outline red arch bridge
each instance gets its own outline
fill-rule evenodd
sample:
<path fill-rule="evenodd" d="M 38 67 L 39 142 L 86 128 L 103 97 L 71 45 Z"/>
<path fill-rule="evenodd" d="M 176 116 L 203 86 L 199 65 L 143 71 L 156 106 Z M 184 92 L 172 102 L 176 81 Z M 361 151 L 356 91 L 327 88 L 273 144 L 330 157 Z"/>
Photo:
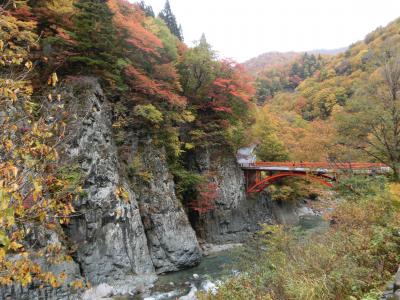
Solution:
<path fill-rule="evenodd" d="M 339 163 L 317 162 L 239 162 L 239 163 L 245 174 L 246 188 L 248 193 L 255 193 L 263 191 L 267 187 L 280 179 L 287 177 L 300 177 L 320 183 L 328 187 L 333 187 L 334 182 L 336 182 L 341 175 L 349 174 L 368 175 L 385 174 L 390 172 L 391 170 L 388 166 L 378 163 Z"/>

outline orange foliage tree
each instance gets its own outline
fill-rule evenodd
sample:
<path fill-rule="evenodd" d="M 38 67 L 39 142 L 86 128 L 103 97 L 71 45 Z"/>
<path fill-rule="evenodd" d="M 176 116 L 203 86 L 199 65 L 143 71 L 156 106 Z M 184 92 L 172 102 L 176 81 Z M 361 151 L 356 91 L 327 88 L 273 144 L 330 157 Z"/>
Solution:
<path fill-rule="evenodd" d="M 137 4 L 132 4 L 125 0 L 109 0 L 108 5 L 111 11 L 114 15 L 113 19 L 116 26 L 118 28 L 119 34 L 128 44 L 144 52 L 159 56 L 158 49 L 163 47 L 161 40 L 151 32 L 144 27 L 144 22 L 146 18 L 144 13 Z"/>
<path fill-rule="evenodd" d="M 125 76 L 131 90 L 135 92 L 150 96 L 154 99 L 165 100 L 169 105 L 180 106 L 185 106 L 186 102 L 186 98 L 179 95 L 178 74 L 173 63 L 166 57 L 161 54 L 160 50 L 164 48 L 164 44 L 160 38 L 148 28 L 147 22 L 151 19 L 144 14 L 139 5 L 130 3 L 124 0 L 108 0 L 108 5 L 113 15 L 113 21 L 119 36 L 125 43 L 123 50 L 125 58 Z M 151 62 L 152 68 L 148 67 Z"/>
<path fill-rule="evenodd" d="M 54 263 L 68 258 L 59 243 L 50 243 L 42 249 L 35 249 L 26 239 L 38 225 L 43 229 L 60 229 L 60 224 L 68 222 L 68 218 L 74 210 L 71 204 L 77 186 L 71 185 L 68 179 L 60 173 L 60 162 L 58 150 L 64 139 L 65 129 L 65 118 L 59 96 L 53 95 L 51 91 L 47 97 L 34 94 L 30 79 L 34 63 L 30 59 L 29 50 L 37 48 L 36 22 L 30 21 L 22 21 L 14 17 L 7 6 L 1 10 L 2 25 L 0 32 L 2 39 L 0 43 L 0 183 L 0 285 L 16 282 L 25 285 L 30 283 L 35 279 L 53 286 L 58 286 L 63 278 L 62 274 L 58 278 L 51 273 L 42 271 L 38 261 Z M 48 80 L 49 86 L 56 86 L 58 78 L 55 72 Z"/>
<path fill-rule="evenodd" d="M 220 66 L 220 70 L 218 76 L 214 81 L 209 91 L 210 101 L 203 103 L 203 107 L 207 108 L 208 107 L 215 111 L 232 113 L 232 104 L 231 100 L 235 99 L 244 103 L 248 103 L 255 92 L 255 90 L 250 76 L 246 73 L 241 65 L 229 60 L 222 60 Z"/>
<path fill-rule="evenodd" d="M 207 42 L 203 35 L 196 46 L 184 52 L 179 67 L 184 95 L 188 98 L 189 106 L 199 118 L 193 124 L 192 131 L 190 134 L 191 142 L 203 145 L 217 143 L 229 143 L 236 147 L 236 143 L 230 142 L 242 140 L 237 136 L 242 136 L 246 127 L 250 122 L 249 109 L 252 105 L 251 101 L 255 92 L 251 79 L 243 69 L 242 66 L 230 60 L 218 60 L 215 53 Z"/>
<path fill-rule="evenodd" d="M 215 200 L 217 199 L 218 195 L 217 186 L 215 183 L 209 182 L 207 183 L 201 183 L 197 185 L 196 189 L 198 194 L 196 199 L 191 201 L 190 204 L 190 208 L 200 214 L 202 214 L 206 213 L 215 209 Z"/>

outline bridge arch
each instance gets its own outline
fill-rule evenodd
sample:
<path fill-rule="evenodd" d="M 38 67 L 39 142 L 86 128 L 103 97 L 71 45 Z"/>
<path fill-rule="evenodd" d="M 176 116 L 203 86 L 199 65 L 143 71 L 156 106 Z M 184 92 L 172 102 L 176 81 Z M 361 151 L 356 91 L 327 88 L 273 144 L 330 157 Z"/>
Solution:
<path fill-rule="evenodd" d="M 282 178 L 289 177 L 305 177 L 305 179 L 307 179 L 312 180 L 330 188 L 334 186 L 333 185 L 330 181 L 335 181 L 335 178 L 324 174 L 319 174 L 317 175 L 311 174 L 304 172 L 281 172 L 283 173 L 279 173 L 268 176 L 257 182 L 253 185 L 248 188 L 248 193 L 260 192 L 266 188 L 273 183 Z"/>

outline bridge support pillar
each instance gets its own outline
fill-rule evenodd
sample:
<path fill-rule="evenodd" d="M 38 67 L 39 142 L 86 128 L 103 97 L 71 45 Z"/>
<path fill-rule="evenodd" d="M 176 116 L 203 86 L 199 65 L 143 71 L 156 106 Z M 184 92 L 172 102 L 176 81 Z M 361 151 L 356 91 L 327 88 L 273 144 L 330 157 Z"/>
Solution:
<path fill-rule="evenodd" d="M 324 162 L 302 162 L 298 163 L 290 162 L 256 162 L 254 163 L 241 165 L 244 172 L 246 189 L 248 193 L 253 193 L 260 192 L 275 182 L 286 177 L 302 177 L 308 181 L 312 180 L 321 184 L 327 187 L 333 187 L 333 183 L 339 181 L 339 176 L 349 172 L 360 175 L 366 175 L 384 174 L 391 171 L 389 167 L 383 164 L 371 163 L 341 163 L 335 164 Z"/>
<path fill-rule="evenodd" d="M 246 186 L 246 190 L 248 190 L 248 188 L 252 186 L 261 180 L 261 171 L 255 170 L 244 170 L 245 180 Z"/>

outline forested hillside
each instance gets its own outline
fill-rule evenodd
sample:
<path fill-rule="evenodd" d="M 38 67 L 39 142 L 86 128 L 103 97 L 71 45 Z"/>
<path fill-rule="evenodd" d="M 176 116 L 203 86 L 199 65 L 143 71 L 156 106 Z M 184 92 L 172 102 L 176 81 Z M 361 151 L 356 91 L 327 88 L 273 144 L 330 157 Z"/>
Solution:
<path fill-rule="evenodd" d="M 334 55 L 345 52 L 347 48 L 339 48 L 337 49 L 324 49 L 312 50 L 304 52 L 268 52 L 255 57 L 248 60 L 243 63 L 247 71 L 254 75 L 274 69 L 278 69 L 292 64 L 296 61 L 299 61 L 300 59 L 305 53 L 310 54 L 317 56 L 324 55 Z"/>
<path fill-rule="evenodd" d="M 281 53 L 279 52 L 269 52 L 260 55 L 245 62 L 244 61 L 244 65 L 251 74 L 255 75 L 262 71 L 280 67 L 291 63 L 300 57 L 301 55 L 300 53 L 292 52 Z"/>
<path fill-rule="evenodd" d="M 398 53 L 400 20 L 396 20 L 383 28 L 379 28 L 366 36 L 364 40 L 351 45 L 346 51 L 335 56 L 323 56 L 305 53 L 296 61 L 277 68 L 268 69 L 259 73 L 256 78 L 257 100 L 277 123 L 281 129 L 278 134 L 291 154 L 292 159 L 307 160 L 338 160 L 349 161 L 360 158 L 384 162 L 394 166 L 398 165 L 398 154 L 399 148 L 397 131 L 398 123 L 398 105 L 395 100 L 398 87 L 392 85 L 398 75 Z M 391 136 L 387 136 L 387 130 L 395 130 Z"/>
<path fill-rule="evenodd" d="M 385 27 L 379 28 L 348 48 L 345 52 L 334 56 L 321 56 L 313 54 L 304 54 L 294 61 L 258 72 L 256 76 L 256 98 L 260 108 L 253 129 L 260 128 L 265 135 L 256 149 L 258 156 L 264 160 L 327 161 L 334 166 L 336 162 L 372 161 L 384 163 L 392 168 L 393 175 L 388 181 L 385 177 L 373 176 L 340 178 L 334 194 L 335 199 L 327 200 L 329 211 L 324 215 L 330 222 L 327 230 L 308 235 L 298 227 L 264 225 L 264 229 L 254 244 L 246 248 L 243 261 L 246 272 L 227 281 L 214 296 L 202 295 L 203 299 L 395 299 L 399 294 L 398 285 L 389 282 L 398 268 L 400 246 L 398 234 L 399 222 L 400 112 L 399 96 L 400 92 L 400 18 Z M 310 185 L 288 180 L 268 189 L 274 199 L 290 201 L 304 197 L 298 191 L 304 191 Z"/>
<path fill-rule="evenodd" d="M 111 0 L 8 0 L 0 5 L 0 299 L 78 299 L 93 286 L 109 289 L 104 297 L 139 295 L 146 299 L 158 275 L 190 268 L 200 263 L 204 250 L 219 244 L 235 245 L 255 240 L 268 245 L 249 260 L 255 273 L 245 272 L 205 298 L 228 299 L 341 299 L 379 293 L 400 260 L 398 255 L 399 217 L 399 186 L 392 182 L 400 182 L 400 18 L 371 33 L 339 54 L 312 52 L 266 53 L 242 65 L 230 59 L 221 58 L 203 35 L 190 46 L 184 43 L 183 29 L 167 1 L 158 15 L 145 1 Z M 338 195 L 347 200 L 329 208 L 331 225 L 326 239 L 315 238 L 308 249 L 282 227 L 266 227 L 257 235 L 262 223 L 277 224 L 281 213 L 294 215 L 298 219 L 307 199 L 317 199 L 320 191 L 306 181 L 282 180 L 256 195 L 247 194 L 248 178 L 235 157 L 238 148 L 256 145 L 255 153 L 259 161 L 278 161 L 379 162 L 389 166 L 390 178 L 348 178 L 335 186 Z M 90 293 L 85 299 L 94 299 Z"/>
<path fill-rule="evenodd" d="M 197 149 L 218 146 L 232 156 L 251 120 L 252 99 L 255 91 L 250 78 L 236 62 L 229 60 L 219 60 L 203 35 L 192 49 L 183 43 L 182 31 L 175 18 L 168 2 L 159 17 L 155 17 L 152 8 L 144 3 L 134 4 L 124 0 L 62 0 L 44 1 L 8 1 L 1 6 L 0 50 L 1 54 L 0 109 L 1 113 L 0 154 L 1 158 L 0 169 L 0 285 L 19 282 L 25 285 L 39 281 L 57 288 L 64 280 L 47 271 L 37 261 L 41 256 L 51 261 L 70 260 L 75 250 L 51 243 L 38 250 L 29 240 L 36 226 L 61 233 L 72 217 L 85 216 L 74 204 L 76 200 L 88 195 L 87 185 L 98 183 L 83 181 L 82 158 L 72 161 L 66 156 L 79 140 L 73 143 L 75 131 L 94 123 L 95 116 L 90 117 L 91 121 L 86 120 L 88 115 L 101 111 L 98 103 L 82 116 L 86 95 L 93 89 L 93 80 L 99 82 L 110 104 L 112 119 L 112 137 L 108 136 L 105 141 L 114 140 L 118 148 L 119 172 L 140 186 L 147 186 L 154 178 L 153 169 L 146 169 L 139 153 L 133 158 L 129 158 L 133 136 L 142 140 L 148 140 L 162 151 L 176 185 L 176 194 L 188 210 L 204 213 L 210 209 L 206 205 L 216 187 L 208 181 L 207 173 L 202 175 L 188 169 L 187 158 Z M 114 191 L 117 201 L 128 201 L 131 197 L 128 191 L 120 185 Z M 167 209 L 175 209 L 188 224 L 186 217 L 174 204 Z M 198 245 L 191 228 L 189 232 L 194 241 L 194 250 L 198 252 Z M 13 263 L 14 255 L 20 255 L 21 259 Z M 102 175 L 102 181 L 111 179 L 109 175 Z M 103 100 L 99 91 L 93 94 Z M 76 282 L 77 288 L 82 287 L 82 282 Z M 94 138 L 94 148 L 100 138 Z M 92 157 L 85 166 L 92 164 Z M 103 214 L 110 214 L 106 207 Z"/>

